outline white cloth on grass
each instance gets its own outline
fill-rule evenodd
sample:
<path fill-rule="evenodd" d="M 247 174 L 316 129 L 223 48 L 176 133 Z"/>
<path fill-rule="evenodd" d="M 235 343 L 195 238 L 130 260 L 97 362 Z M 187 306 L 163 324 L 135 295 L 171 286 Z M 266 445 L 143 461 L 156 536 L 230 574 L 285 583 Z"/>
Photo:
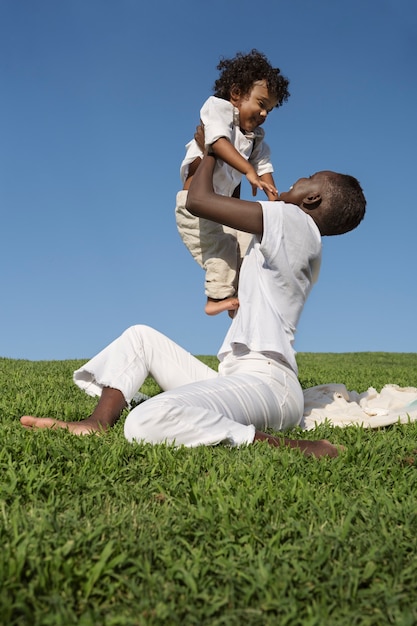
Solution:
<path fill-rule="evenodd" d="M 393 384 L 386 384 L 379 393 L 372 387 L 360 394 L 355 391 L 348 391 L 345 385 L 335 383 L 315 386 L 304 390 L 304 421 L 306 430 L 313 430 L 318 424 L 328 423 L 333 426 L 339 426 L 343 427 L 355 425 L 370 428 L 378 428 L 397 423 L 406 423 L 417 420 L 417 388 L 411 387 L 403 387 Z"/>

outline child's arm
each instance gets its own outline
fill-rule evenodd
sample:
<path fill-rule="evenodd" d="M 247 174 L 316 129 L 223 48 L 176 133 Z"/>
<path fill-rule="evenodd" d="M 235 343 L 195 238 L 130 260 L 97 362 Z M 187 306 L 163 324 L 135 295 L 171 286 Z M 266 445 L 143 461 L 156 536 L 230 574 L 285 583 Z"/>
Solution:
<path fill-rule="evenodd" d="M 243 157 L 235 148 L 228 139 L 221 137 L 210 146 L 216 157 L 220 158 L 233 168 L 244 174 L 251 185 L 253 196 L 256 196 L 257 189 L 264 190 L 270 200 L 276 200 L 277 196 L 277 190 L 273 182 L 272 175 L 268 180 L 266 174 L 259 178 L 252 164 Z"/>
<path fill-rule="evenodd" d="M 188 193 L 186 207 L 192 214 L 239 230 L 259 235 L 263 234 L 263 214 L 261 205 L 255 201 L 248 201 L 219 195 L 214 192 L 212 180 L 215 161 L 215 156 L 208 155 L 204 157 L 193 177 Z"/>
<path fill-rule="evenodd" d="M 278 191 L 275 184 L 272 174 L 273 173 L 266 173 L 260 176 L 261 181 L 270 185 L 273 187 L 273 192 L 271 192 L 267 189 L 263 188 L 266 194 L 269 201 L 276 201 L 278 198 Z"/>

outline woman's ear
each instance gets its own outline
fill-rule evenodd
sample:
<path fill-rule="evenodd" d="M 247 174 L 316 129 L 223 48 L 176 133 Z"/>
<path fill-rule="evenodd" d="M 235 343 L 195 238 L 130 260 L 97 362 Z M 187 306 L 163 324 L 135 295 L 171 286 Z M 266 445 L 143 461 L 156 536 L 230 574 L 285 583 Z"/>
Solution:
<path fill-rule="evenodd" d="M 318 208 L 322 202 L 322 198 L 321 194 L 318 192 L 316 193 L 312 193 L 303 198 L 302 205 L 304 207 L 309 210 L 313 210 Z"/>

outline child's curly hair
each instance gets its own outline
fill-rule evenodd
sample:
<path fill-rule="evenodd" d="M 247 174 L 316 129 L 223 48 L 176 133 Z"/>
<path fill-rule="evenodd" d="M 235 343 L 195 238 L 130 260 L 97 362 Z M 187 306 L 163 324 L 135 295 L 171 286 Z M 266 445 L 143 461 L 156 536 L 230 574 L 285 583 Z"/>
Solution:
<path fill-rule="evenodd" d="M 290 94 L 288 90 L 289 80 L 282 75 L 279 68 L 273 68 L 264 54 L 253 48 L 248 54 L 238 52 L 234 58 L 230 59 L 222 59 L 216 68 L 220 71 L 220 77 L 214 82 L 213 91 L 215 96 L 226 100 L 230 99 L 231 93 L 233 86 L 238 87 L 242 95 L 249 94 L 255 82 L 262 80 L 266 81 L 270 94 L 276 97 L 277 101 L 276 107 L 278 107 L 288 100 Z"/>

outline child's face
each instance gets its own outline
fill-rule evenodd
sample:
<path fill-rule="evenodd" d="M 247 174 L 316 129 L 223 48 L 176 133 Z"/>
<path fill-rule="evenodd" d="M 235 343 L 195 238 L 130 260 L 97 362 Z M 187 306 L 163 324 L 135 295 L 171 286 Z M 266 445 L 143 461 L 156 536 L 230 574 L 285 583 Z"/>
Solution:
<path fill-rule="evenodd" d="M 254 83 L 250 92 L 245 95 L 240 95 L 236 92 L 231 94 L 231 102 L 239 111 L 239 118 L 240 128 L 246 132 L 253 132 L 256 128 L 264 123 L 268 114 L 277 104 L 277 99 L 269 94 L 266 81 L 262 80 Z"/>

